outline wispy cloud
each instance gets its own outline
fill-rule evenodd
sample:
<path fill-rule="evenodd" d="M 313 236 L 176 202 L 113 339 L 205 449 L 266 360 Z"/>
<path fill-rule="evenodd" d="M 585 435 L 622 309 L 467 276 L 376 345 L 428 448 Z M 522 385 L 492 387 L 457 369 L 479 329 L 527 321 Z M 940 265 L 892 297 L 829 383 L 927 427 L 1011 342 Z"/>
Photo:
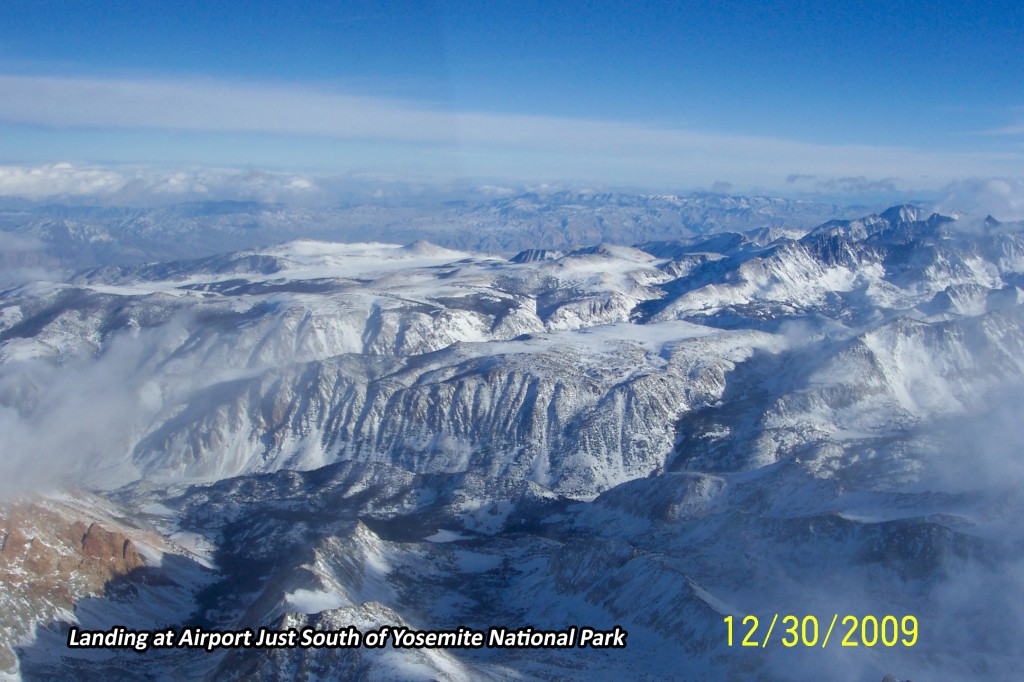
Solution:
<path fill-rule="evenodd" d="M 999 114 L 1007 117 L 1010 122 L 1005 125 L 977 131 L 973 134 L 983 136 L 1020 136 L 1024 135 L 1024 106 L 1015 106 L 1000 110 Z"/>
<path fill-rule="evenodd" d="M 993 116 L 998 116 L 1004 118 L 1005 124 L 968 132 L 965 135 L 983 137 L 1007 137 L 1024 136 L 1024 106 L 1018 105 L 1017 106 L 1003 107 L 991 109 L 988 113 Z"/>
<path fill-rule="evenodd" d="M 366 157 L 374 157 L 373 143 L 399 145 L 398 157 L 391 148 L 393 170 L 401 170 L 403 160 L 416 157 L 421 168 L 423 153 L 458 157 L 459 171 L 482 177 L 509 177 L 518 179 L 573 178 L 612 182 L 648 182 L 706 184 L 725 176 L 739 186 L 781 187 L 789 176 L 812 175 L 824 178 L 901 178 L 900 184 L 937 187 L 966 176 L 1024 175 L 1024 155 L 1015 153 L 957 153 L 905 148 L 818 144 L 775 138 L 663 128 L 624 122 L 448 110 L 413 102 L 351 95 L 323 89 L 205 80 L 67 78 L 0 75 L 0 122 L 41 127 L 52 130 L 167 130 L 203 133 L 243 133 L 367 142 Z"/>
<path fill-rule="evenodd" d="M 215 81 L 82 79 L 46 77 L 0 76 L 0 87 L 6 94 L 0 105 L 0 120 L 52 127 L 154 129 L 235 132 L 258 132 L 289 135 L 315 135 L 351 138 L 382 138 L 413 141 L 451 139 L 454 132 L 452 117 L 444 112 L 408 109 L 400 102 L 306 89 Z"/>
<path fill-rule="evenodd" d="M 870 179 L 863 176 L 847 176 L 832 178 L 824 178 L 813 175 L 803 174 L 791 174 L 786 177 L 786 185 L 806 186 L 822 192 L 835 192 L 860 195 L 867 194 L 895 194 L 901 191 L 898 178 L 890 177 L 878 179 Z"/>
<path fill-rule="evenodd" d="M 43 250 L 47 245 L 36 237 L 15 234 L 13 233 L 0 231 L 0 253 L 5 252 L 20 253 Z"/>
<path fill-rule="evenodd" d="M 1024 123 L 1011 125 L 984 131 L 980 134 L 1009 136 L 1024 135 Z"/>

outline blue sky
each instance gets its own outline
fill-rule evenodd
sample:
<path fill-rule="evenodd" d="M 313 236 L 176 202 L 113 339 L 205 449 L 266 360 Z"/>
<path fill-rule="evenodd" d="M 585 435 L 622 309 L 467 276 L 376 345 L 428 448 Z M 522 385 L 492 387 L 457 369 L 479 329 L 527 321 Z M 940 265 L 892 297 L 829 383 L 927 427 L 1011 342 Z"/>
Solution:
<path fill-rule="evenodd" d="M 708 188 L 718 181 L 739 191 L 937 191 L 960 178 L 1024 177 L 1024 3 L 902 2 L 474 2 L 66 2 L 13 0 L 0 6 L 0 164 L 28 166 L 66 161 L 78 165 L 134 164 L 262 168 L 289 172 L 364 173 L 432 179 L 587 182 L 664 189 Z"/>

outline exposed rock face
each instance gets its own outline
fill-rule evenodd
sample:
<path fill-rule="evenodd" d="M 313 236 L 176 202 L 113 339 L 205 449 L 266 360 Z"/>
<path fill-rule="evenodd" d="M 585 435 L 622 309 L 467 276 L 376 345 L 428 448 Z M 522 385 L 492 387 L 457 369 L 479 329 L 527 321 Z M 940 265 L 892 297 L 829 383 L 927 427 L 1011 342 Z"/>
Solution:
<path fill-rule="evenodd" d="M 94 521 L 88 528 L 81 542 L 82 546 L 83 562 L 108 567 L 112 575 L 121 575 L 129 573 L 133 569 L 144 566 L 143 562 L 131 540 L 116 532 L 110 532 Z"/>
<path fill-rule="evenodd" d="M 88 518 L 69 507 L 52 502 L 25 502 L 0 506 L 0 583 L 5 587 L 0 614 L 0 626 L 6 633 L 0 655 L 0 670 L 13 671 L 18 666 L 9 645 L 18 639 L 31 634 L 34 626 L 71 613 L 79 600 L 90 595 L 102 595 L 113 580 L 126 577 L 145 566 L 134 542 L 120 531 Z"/>
<path fill-rule="evenodd" d="M 133 542 L 122 533 L 110 530 L 94 520 L 87 526 L 82 520 L 72 520 L 59 513 L 35 503 L 9 505 L 0 512 L 0 523 L 4 528 L 0 547 L 0 569 L 12 573 L 20 573 L 22 568 L 28 579 L 46 589 L 60 587 L 70 593 L 73 586 L 99 592 L 107 581 L 115 577 L 125 575 L 145 565 Z"/>

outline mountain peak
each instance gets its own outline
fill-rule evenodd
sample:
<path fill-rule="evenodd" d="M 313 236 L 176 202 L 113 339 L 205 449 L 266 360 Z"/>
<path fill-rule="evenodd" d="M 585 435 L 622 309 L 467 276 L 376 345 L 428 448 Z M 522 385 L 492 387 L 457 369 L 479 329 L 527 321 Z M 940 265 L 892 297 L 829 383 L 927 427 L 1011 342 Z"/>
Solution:
<path fill-rule="evenodd" d="M 908 204 L 904 204 L 890 207 L 879 215 L 891 223 L 897 223 L 918 222 L 926 217 L 926 213 L 924 209 Z"/>

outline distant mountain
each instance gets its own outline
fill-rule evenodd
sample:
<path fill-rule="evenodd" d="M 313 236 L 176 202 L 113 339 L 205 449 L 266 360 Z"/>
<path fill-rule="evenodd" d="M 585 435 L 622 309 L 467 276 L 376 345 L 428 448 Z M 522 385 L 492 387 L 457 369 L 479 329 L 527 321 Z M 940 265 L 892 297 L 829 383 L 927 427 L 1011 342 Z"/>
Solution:
<path fill-rule="evenodd" d="M 711 232 L 782 228 L 804 230 L 827 219 L 847 215 L 834 205 L 770 198 L 697 194 L 679 197 L 597 193 L 559 192 L 543 195 L 534 193 L 486 202 L 455 202 L 434 206 L 396 206 L 367 204 L 326 208 L 310 208 L 236 201 L 196 202 L 147 209 L 46 206 L 0 212 L 0 256 L 13 265 L 37 264 L 39 256 L 5 248 L 3 233 L 45 244 L 45 265 L 76 268 L 195 257 L 267 245 L 298 238 L 353 242 L 378 241 L 405 243 L 423 239 L 446 247 L 511 254 L 530 248 L 558 249 L 601 242 L 627 244 L 656 239 L 678 239 Z"/>

